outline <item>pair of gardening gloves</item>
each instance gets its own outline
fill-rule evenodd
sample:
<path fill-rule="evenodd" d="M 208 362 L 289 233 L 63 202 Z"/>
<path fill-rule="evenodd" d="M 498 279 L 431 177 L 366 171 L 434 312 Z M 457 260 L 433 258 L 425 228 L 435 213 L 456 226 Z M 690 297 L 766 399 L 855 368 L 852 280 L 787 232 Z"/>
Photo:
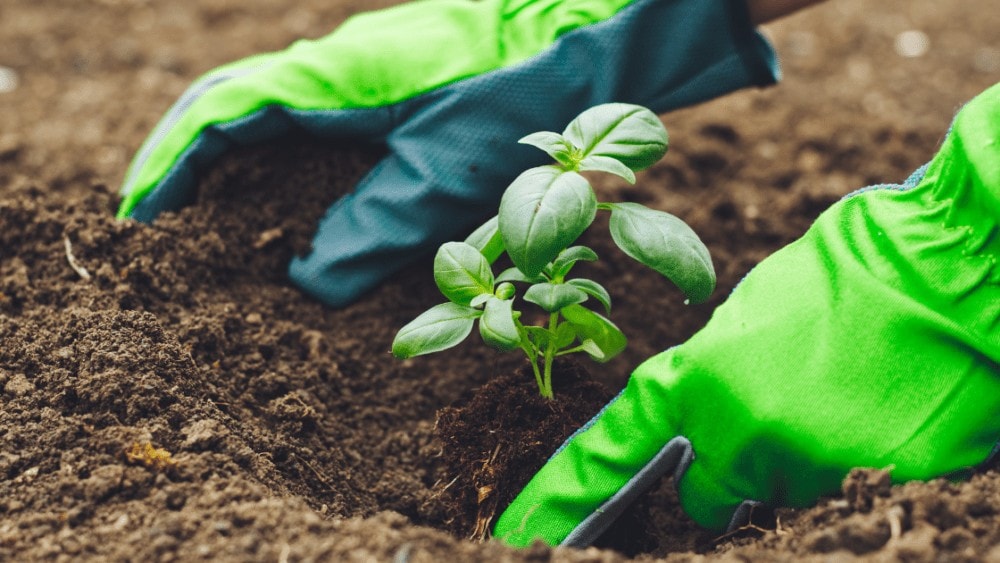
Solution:
<path fill-rule="evenodd" d="M 834 490 L 852 466 L 891 467 L 895 481 L 958 475 L 990 459 L 1000 437 L 1000 93 L 1000 84 L 969 103 L 959 114 L 937 157 L 900 185 L 865 188 L 829 208 L 802 238 L 757 266 L 694 338 L 641 364 L 620 396 L 562 446 L 495 523 L 494 535 L 515 546 L 539 539 L 550 544 L 586 545 L 604 530 L 634 497 L 665 473 L 674 474 L 684 508 L 699 524 L 720 530 L 739 520 L 755 504 L 803 506 Z M 344 306 L 425 251 L 463 235 L 495 213 L 503 190 L 519 172 L 544 163 L 544 155 L 514 141 L 533 131 L 558 130 L 586 107 L 612 101 L 640 104 L 660 113 L 748 86 L 771 84 L 779 75 L 770 46 L 754 31 L 743 2 L 726 0 L 428 0 L 353 17 L 330 35 L 221 67 L 196 81 L 154 129 L 127 173 L 119 215 L 145 221 L 195 201 L 197 177 L 228 149 L 299 131 L 327 139 L 384 144 L 390 152 L 350 193 L 331 206 L 318 228 L 311 253 L 290 263 L 289 276 L 303 290 L 334 306 Z"/>

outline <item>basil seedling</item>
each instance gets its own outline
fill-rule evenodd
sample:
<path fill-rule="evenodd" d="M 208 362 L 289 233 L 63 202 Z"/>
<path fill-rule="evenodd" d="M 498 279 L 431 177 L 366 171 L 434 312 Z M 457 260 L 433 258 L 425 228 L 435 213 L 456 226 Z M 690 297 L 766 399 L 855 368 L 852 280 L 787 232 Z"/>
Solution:
<path fill-rule="evenodd" d="M 655 164 L 667 151 L 668 135 L 658 117 L 642 106 L 618 103 L 595 106 L 576 117 L 562 134 L 542 131 L 522 138 L 519 142 L 535 146 L 551 155 L 556 164 L 529 169 L 516 178 L 503 195 L 497 216 L 488 221 L 462 242 L 447 242 L 439 248 L 434 263 L 434 279 L 448 302 L 433 307 L 402 328 L 393 342 L 392 353 L 402 359 L 455 347 L 471 333 L 477 321 L 482 339 L 501 351 L 523 350 L 531 366 L 541 395 L 552 399 L 552 365 L 557 356 L 583 351 L 598 362 L 606 362 L 626 348 L 626 337 L 607 317 L 581 305 L 591 299 L 598 303 L 606 315 L 611 313 L 611 297 L 605 288 L 591 279 L 567 277 L 578 262 L 599 259 L 593 249 L 573 244 L 592 223 L 598 210 L 611 212 L 609 225 L 612 239 L 627 255 L 664 275 L 684 292 L 691 303 L 705 301 L 714 289 L 716 278 L 708 250 L 688 225 L 673 215 L 634 203 L 600 203 L 582 171 L 599 171 L 615 174 L 634 184 L 636 172 Z M 521 311 L 514 308 L 518 285 L 525 287 L 520 298 L 549 314 L 544 326 L 524 325 Z M 505 251 L 514 266 L 494 275 L 492 265 Z"/>

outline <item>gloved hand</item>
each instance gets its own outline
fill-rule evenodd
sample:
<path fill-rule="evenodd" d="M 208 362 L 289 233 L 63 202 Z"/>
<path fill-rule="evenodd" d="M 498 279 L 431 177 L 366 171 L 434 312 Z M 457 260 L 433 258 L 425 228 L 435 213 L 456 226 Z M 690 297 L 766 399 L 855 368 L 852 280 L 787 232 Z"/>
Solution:
<path fill-rule="evenodd" d="M 718 0 L 426 0 L 353 17 L 324 39 L 297 42 L 285 51 L 252 57 L 214 70 L 195 82 L 159 123 L 137 155 L 127 175 L 119 215 L 149 222 L 162 213 L 194 202 L 197 176 L 230 146 L 261 142 L 295 129 L 323 138 L 387 144 L 390 153 L 350 193 L 332 205 L 319 227 L 311 254 L 290 264 L 290 278 L 312 295 L 334 306 L 344 305 L 427 249 L 464 234 L 495 213 L 502 192 L 520 171 L 544 163 L 545 155 L 515 141 L 533 131 L 561 129 L 574 115 L 595 104 L 613 101 L 643 104 L 659 112 L 705 100 L 744 86 L 770 84 L 778 73 L 770 46 L 752 29 L 744 2 Z"/>
<path fill-rule="evenodd" d="M 802 238 L 760 263 L 716 311 L 707 326 L 689 340 L 640 364 L 623 393 L 561 447 L 500 517 L 493 533 L 501 540 L 522 547 L 537 538 L 549 543 L 582 546 L 594 540 L 640 492 L 662 475 L 673 472 L 683 508 L 698 524 L 718 530 L 743 521 L 751 505 L 804 507 L 833 492 L 852 467 L 890 468 L 894 482 L 960 475 L 996 454 L 1000 431 L 1000 155 L 1000 83 L 962 108 L 936 157 L 902 185 L 866 188 L 834 204 Z"/>

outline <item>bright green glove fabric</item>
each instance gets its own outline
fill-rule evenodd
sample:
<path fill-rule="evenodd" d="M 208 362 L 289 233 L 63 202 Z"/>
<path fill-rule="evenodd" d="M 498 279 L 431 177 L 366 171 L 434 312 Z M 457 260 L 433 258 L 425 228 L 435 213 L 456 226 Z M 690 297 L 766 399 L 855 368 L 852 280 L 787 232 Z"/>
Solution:
<path fill-rule="evenodd" d="M 324 38 L 298 42 L 285 51 L 252 57 L 213 71 L 192 85 L 159 123 L 133 161 L 123 187 L 119 217 L 151 222 L 160 212 L 177 210 L 195 201 L 198 177 L 221 155 L 234 146 L 265 142 L 294 131 L 333 141 L 384 146 L 388 153 L 351 191 L 333 204 L 320 223 L 309 255 L 291 261 L 288 277 L 306 292 L 331 305 L 342 306 L 435 246 L 465 235 L 495 213 L 503 191 L 521 171 L 545 163 L 545 154 L 515 141 L 534 131 L 558 130 L 586 108 L 609 101 L 641 104 L 661 113 L 749 86 L 771 84 L 779 74 L 771 48 L 752 26 L 744 2 L 729 0 L 425 0 L 355 16 Z"/>
<path fill-rule="evenodd" d="M 838 490 L 842 478 L 856 466 L 889 468 L 896 483 L 959 474 L 989 459 L 1000 439 L 1000 143 L 1000 88 L 998 84 L 962 108 L 936 157 L 902 186 L 878 186 L 855 193 L 827 209 L 801 239 L 774 254 L 755 268 L 716 312 L 707 326 L 687 342 L 650 359 L 636 370 L 624 392 L 555 454 L 499 519 L 494 535 L 510 544 L 523 546 L 537 538 L 551 544 L 585 545 L 594 539 L 642 489 L 664 473 L 674 471 L 683 508 L 700 524 L 721 530 L 751 504 L 802 507 Z"/>

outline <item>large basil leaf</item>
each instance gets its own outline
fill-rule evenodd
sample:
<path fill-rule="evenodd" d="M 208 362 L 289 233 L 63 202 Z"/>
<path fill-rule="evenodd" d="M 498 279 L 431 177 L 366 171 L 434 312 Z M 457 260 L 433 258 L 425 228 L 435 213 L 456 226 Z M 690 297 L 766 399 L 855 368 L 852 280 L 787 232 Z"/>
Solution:
<path fill-rule="evenodd" d="M 651 209 L 636 203 L 611 203 L 610 231 L 614 241 L 626 254 L 660 273 L 669 279 L 683 291 L 691 302 L 696 303 L 706 300 L 714 290 L 716 277 L 709 251 L 694 231 L 682 220 L 668 213 Z"/>
<path fill-rule="evenodd" d="M 579 237 L 592 222 L 596 214 L 597 202 L 593 191 L 586 179 L 574 172 L 566 172 L 552 166 L 531 168 L 521 174 L 504 193 L 499 210 L 499 229 L 507 252 L 514 264 L 528 277 L 535 276 L 567 246 Z"/>

